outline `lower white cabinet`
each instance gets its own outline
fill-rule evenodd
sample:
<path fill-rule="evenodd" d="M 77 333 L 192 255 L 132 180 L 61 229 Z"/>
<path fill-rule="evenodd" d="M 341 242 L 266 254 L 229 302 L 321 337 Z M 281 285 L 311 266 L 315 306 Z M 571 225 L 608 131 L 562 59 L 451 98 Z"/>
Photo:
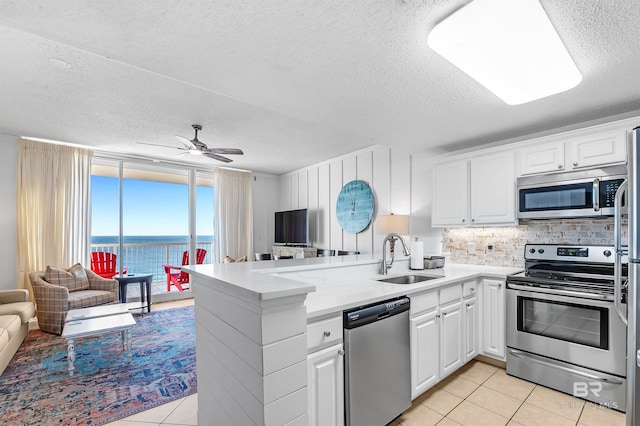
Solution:
<path fill-rule="evenodd" d="M 309 354 L 307 358 L 308 382 L 308 417 L 310 426 L 340 426 L 344 425 L 344 356 L 343 344 L 341 343 L 325 349 Z"/>
<path fill-rule="evenodd" d="M 439 377 L 443 378 L 459 368 L 462 364 L 462 352 L 461 348 L 462 336 L 462 318 L 461 303 L 457 302 L 440 308 L 439 325 L 439 344 L 440 362 Z"/>
<path fill-rule="evenodd" d="M 482 291 L 481 295 L 482 301 L 482 317 L 481 321 L 482 327 L 482 354 L 504 361 L 506 356 L 505 337 L 505 283 L 503 280 L 483 279 L 481 284 Z"/>
<path fill-rule="evenodd" d="M 478 353 L 478 322 L 479 322 L 477 298 L 475 296 L 467 299 L 463 300 L 462 313 L 463 311 L 463 325 L 464 345 L 463 362 L 466 363 L 475 357 Z"/>
<path fill-rule="evenodd" d="M 411 333 L 411 349 L 412 399 L 415 398 L 433 385 L 438 381 L 439 365 L 438 360 L 439 352 L 438 348 L 439 344 L 439 336 L 437 319 L 438 313 L 436 308 L 434 310 L 411 319 L 410 321 Z"/>
<path fill-rule="evenodd" d="M 463 363 L 462 358 L 463 354 L 462 347 L 463 342 L 462 333 L 463 322 L 459 288 L 456 290 L 451 286 L 440 290 L 440 297 L 454 293 L 458 294 L 456 301 L 447 303 L 441 306 L 434 306 L 431 310 L 413 315 L 410 320 L 411 334 L 411 367 L 412 399 L 414 399 L 440 380 L 460 367 Z M 432 292 L 417 297 L 432 296 Z"/>

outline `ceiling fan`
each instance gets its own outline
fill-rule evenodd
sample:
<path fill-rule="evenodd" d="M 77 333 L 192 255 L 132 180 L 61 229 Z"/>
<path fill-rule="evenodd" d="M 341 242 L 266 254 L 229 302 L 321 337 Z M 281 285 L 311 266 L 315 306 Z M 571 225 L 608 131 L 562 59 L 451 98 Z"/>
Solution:
<path fill-rule="evenodd" d="M 192 124 L 195 134 L 194 138 L 190 140 L 187 138 L 182 136 L 176 135 L 176 138 L 182 143 L 182 147 L 171 146 L 189 153 L 200 154 L 213 159 L 227 163 L 234 161 L 220 154 L 231 155 L 243 155 L 244 153 L 241 149 L 233 148 L 210 148 L 198 139 L 198 132 L 202 130 L 202 126 L 198 124 Z M 154 144 L 150 143 L 138 142 L 142 144 L 167 147 L 169 145 Z"/>

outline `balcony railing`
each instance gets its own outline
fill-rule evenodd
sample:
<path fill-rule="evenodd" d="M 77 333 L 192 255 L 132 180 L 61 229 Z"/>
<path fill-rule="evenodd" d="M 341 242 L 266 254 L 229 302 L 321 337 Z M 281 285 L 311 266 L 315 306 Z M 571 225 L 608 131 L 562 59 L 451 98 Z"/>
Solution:
<path fill-rule="evenodd" d="M 143 273 L 147 274 L 152 273 L 154 276 L 154 283 L 166 283 L 166 274 L 162 265 L 167 264 L 177 266 L 181 266 L 183 253 L 189 249 L 188 243 L 168 243 L 123 243 L 122 265 L 127 267 L 128 273 Z M 111 252 L 117 254 L 119 264 L 121 256 L 118 244 L 91 244 L 91 251 Z M 208 252 L 203 262 L 204 264 L 211 263 L 213 244 L 212 242 L 197 242 L 196 247 L 204 249 Z"/>

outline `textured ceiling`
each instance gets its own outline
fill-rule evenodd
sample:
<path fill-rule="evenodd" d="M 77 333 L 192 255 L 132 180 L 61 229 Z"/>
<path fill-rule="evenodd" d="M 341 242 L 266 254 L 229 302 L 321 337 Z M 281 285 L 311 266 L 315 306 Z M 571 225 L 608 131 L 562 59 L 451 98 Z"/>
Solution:
<path fill-rule="evenodd" d="M 282 173 L 375 144 L 383 144 L 414 153 L 440 152 L 466 148 L 614 115 L 640 111 L 640 11 L 635 0 L 586 1 L 582 0 L 541 1 L 584 76 L 581 84 L 570 91 L 519 106 L 508 106 L 427 47 L 426 35 L 438 21 L 467 2 L 459 0 L 298 0 L 197 0 L 185 2 L 165 0 L 107 1 L 0 1 L 0 132 L 96 146 L 113 151 L 174 158 L 178 150 L 137 144 L 141 142 L 179 146 L 174 134 L 192 137 L 191 123 L 203 124 L 200 139 L 211 147 L 240 147 L 246 152 L 231 165 L 255 171 Z M 56 57 L 73 65 L 63 69 L 50 61 Z M 193 156 L 189 161 L 210 163 L 214 160 Z"/>

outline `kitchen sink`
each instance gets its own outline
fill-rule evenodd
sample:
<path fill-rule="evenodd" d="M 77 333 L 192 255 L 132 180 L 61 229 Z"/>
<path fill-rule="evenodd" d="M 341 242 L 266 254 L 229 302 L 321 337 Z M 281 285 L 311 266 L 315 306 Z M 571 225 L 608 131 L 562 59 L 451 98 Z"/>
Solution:
<path fill-rule="evenodd" d="M 441 278 L 443 277 L 434 276 L 415 275 L 405 275 L 399 276 L 383 279 L 378 280 L 378 281 L 396 284 L 412 284 L 434 279 Z"/>

